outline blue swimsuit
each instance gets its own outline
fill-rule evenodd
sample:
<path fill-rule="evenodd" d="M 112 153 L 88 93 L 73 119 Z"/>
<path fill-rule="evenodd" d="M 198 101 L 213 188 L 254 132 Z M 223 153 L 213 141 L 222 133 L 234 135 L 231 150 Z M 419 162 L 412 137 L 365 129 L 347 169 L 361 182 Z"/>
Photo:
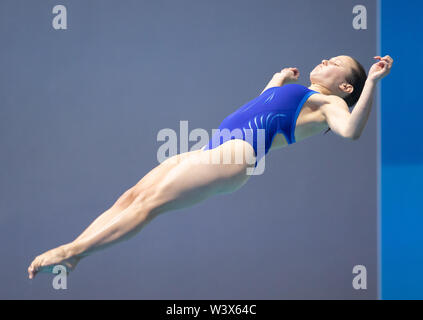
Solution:
<path fill-rule="evenodd" d="M 239 108 L 223 120 L 219 127 L 219 130 L 228 129 L 233 132 L 235 128 L 242 134 L 236 136 L 228 135 L 218 131 L 213 135 L 209 142 L 205 147 L 204 150 L 212 149 L 220 145 L 229 140 L 240 138 L 252 144 L 256 157 L 256 165 L 264 155 L 268 153 L 274 138 L 277 133 L 282 133 L 289 144 L 295 143 L 295 128 L 297 118 L 304 104 L 311 95 L 319 92 L 310 89 L 302 85 L 296 84 L 287 84 L 280 87 L 273 87 L 266 90 L 260 95 Z M 258 133 L 257 129 L 264 129 L 264 146 L 259 146 L 264 152 L 258 152 L 257 137 Z"/>

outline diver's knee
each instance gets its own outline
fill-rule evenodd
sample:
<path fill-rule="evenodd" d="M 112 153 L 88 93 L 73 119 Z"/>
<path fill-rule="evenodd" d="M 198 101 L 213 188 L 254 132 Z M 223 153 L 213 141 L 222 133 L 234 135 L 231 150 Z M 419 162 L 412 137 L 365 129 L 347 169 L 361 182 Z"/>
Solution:
<path fill-rule="evenodd" d="M 157 185 L 149 188 L 145 189 L 138 190 L 136 196 L 133 200 L 131 206 L 138 208 L 140 211 L 144 212 L 148 212 L 148 213 L 153 211 L 159 206 L 161 201 L 160 199 L 162 198 L 160 190 L 157 186 Z"/>
<path fill-rule="evenodd" d="M 113 207 L 124 209 L 126 208 L 133 202 L 137 195 L 137 192 L 135 188 L 133 187 L 124 192 L 118 199 L 114 204 Z"/>

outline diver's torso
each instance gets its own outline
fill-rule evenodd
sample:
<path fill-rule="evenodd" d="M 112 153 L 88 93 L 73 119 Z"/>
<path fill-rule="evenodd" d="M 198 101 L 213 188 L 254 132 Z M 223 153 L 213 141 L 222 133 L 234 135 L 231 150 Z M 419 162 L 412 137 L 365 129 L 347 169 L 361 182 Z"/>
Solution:
<path fill-rule="evenodd" d="M 327 130 L 328 126 L 326 121 L 319 108 L 317 101 L 321 102 L 321 97 L 316 99 L 316 95 L 322 96 L 322 94 L 315 94 L 310 96 L 304 104 L 300 112 L 296 122 L 295 131 L 295 138 L 297 142 L 303 140 L 307 138 L 321 133 Z M 275 136 L 270 149 L 271 150 L 279 149 L 288 145 L 284 135 L 278 132 Z"/>

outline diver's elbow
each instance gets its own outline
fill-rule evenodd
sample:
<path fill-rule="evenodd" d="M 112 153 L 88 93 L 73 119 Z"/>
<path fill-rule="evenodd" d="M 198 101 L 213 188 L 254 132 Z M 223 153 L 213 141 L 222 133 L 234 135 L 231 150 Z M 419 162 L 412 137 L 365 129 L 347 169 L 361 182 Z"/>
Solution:
<path fill-rule="evenodd" d="M 362 133 L 356 130 L 351 129 L 353 128 L 349 128 L 345 130 L 344 131 L 342 135 L 345 139 L 356 141 L 356 140 L 360 139 L 361 134 Z"/>
<path fill-rule="evenodd" d="M 360 133 L 356 132 L 355 132 L 351 130 L 352 131 L 348 131 L 344 132 L 343 137 L 349 140 L 355 141 L 359 139 L 361 135 Z"/>
<path fill-rule="evenodd" d="M 349 139 L 353 141 L 355 141 L 359 140 L 359 139 L 361 135 L 359 134 L 353 134 L 349 136 Z"/>

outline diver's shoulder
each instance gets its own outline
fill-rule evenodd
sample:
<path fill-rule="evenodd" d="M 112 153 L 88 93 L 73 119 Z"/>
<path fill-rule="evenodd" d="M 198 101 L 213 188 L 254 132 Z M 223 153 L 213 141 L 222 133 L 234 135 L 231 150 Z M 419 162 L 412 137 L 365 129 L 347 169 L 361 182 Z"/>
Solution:
<path fill-rule="evenodd" d="M 320 107 L 327 104 L 340 104 L 345 103 L 345 100 L 340 97 L 335 95 L 331 95 L 323 94 L 319 92 L 315 93 L 317 94 L 313 94 L 309 97 L 308 101 L 317 107 Z"/>

